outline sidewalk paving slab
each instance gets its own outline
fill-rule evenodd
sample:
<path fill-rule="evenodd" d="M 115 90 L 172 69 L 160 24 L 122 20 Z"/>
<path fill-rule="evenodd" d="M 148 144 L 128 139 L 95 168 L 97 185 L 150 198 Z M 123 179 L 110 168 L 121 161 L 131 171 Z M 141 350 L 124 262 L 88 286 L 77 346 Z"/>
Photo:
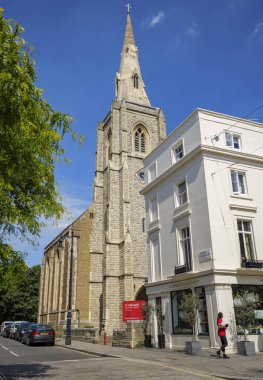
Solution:
<path fill-rule="evenodd" d="M 95 355 L 105 357 L 122 358 L 147 361 L 171 365 L 175 367 L 193 370 L 212 376 L 216 376 L 224 379 L 247 380 L 256 380 L 263 379 L 263 353 L 261 352 L 253 356 L 244 356 L 236 354 L 230 354 L 230 359 L 217 358 L 216 350 L 203 350 L 201 356 L 194 356 L 188 355 L 182 350 L 169 349 L 143 348 L 133 349 L 118 347 L 114 347 L 109 345 L 95 344 L 82 341 L 72 340 L 71 345 L 66 347 L 64 339 L 56 338 L 56 345 L 70 349 L 76 350 Z"/>

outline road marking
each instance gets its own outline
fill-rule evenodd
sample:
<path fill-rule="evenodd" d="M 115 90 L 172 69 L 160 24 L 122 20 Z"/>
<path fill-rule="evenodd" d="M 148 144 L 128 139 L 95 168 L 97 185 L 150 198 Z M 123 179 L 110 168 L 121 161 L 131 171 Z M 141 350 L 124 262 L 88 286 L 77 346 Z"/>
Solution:
<path fill-rule="evenodd" d="M 15 353 L 12 351 L 10 351 L 11 355 L 12 353 L 13 355 L 18 357 L 19 355 Z"/>
<path fill-rule="evenodd" d="M 4 346 L 0 346 L 6 350 L 8 350 L 8 348 Z"/>
<path fill-rule="evenodd" d="M 222 379 L 222 380 L 224 379 L 220 377 L 215 375 L 210 375 L 203 373 L 199 372 L 195 372 L 191 370 L 176 367 L 164 364 L 153 362 L 147 360 L 147 363 L 152 363 L 150 364 L 156 365 L 167 368 L 175 370 L 179 372 L 180 372 L 193 375 L 197 377 L 199 377 L 209 379 Z M 144 362 L 145 364 L 145 360 L 141 359 L 136 359 L 124 357 L 121 358 L 130 361 Z"/>

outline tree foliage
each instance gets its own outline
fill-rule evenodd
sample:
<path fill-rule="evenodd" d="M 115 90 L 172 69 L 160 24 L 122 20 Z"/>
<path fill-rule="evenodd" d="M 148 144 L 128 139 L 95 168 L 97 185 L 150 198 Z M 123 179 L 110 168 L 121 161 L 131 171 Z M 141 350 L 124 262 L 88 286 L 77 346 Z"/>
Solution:
<path fill-rule="evenodd" d="M 152 331 L 152 319 L 154 311 L 154 306 L 150 303 L 145 303 L 142 308 L 142 313 L 143 319 L 142 328 L 145 336 L 146 335 L 151 335 Z"/>
<path fill-rule="evenodd" d="M 238 293 L 237 294 L 234 299 L 235 315 L 237 326 L 241 326 L 244 335 L 244 339 L 247 340 L 247 336 L 246 331 L 249 331 L 251 326 L 255 324 L 256 314 L 255 310 L 260 304 L 259 295 L 253 292 L 248 292 L 250 291 L 246 290 Z"/>
<path fill-rule="evenodd" d="M 62 143 L 64 136 L 68 134 L 75 140 L 81 140 L 83 136 L 77 136 L 71 127 L 72 121 L 70 116 L 64 113 L 54 111 L 48 103 L 43 100 L 41 89 L 35 86 L 36 74 L 35 63 L 33 59 L 33 48 L 22 38 L 23 28 L 17 23 L 11 20 L 6 20 L 3 16 L 3 11 L 0 7 L 0 257 L 6 248 L 5 244 L 8 236 L 13 235 L 28 239 L 29 234 L 37 236 L 41 228 L 41 218 L 60 217 L 64 210 L 60 198 L 54 172 L 55 163 L 65 155 Z"/>
<path fill-rule="evenodd" d="M 187 294 L 185 293 L 181 301 L 180 305 L 180 309 L 182 309 L 183 310 L 182 315 L 182 319 L 186 322 L 191 324 L 192 325 L 193 335 L 193 339 L 195 342 L 198 338 L 197 322 L 198 314 L 198 310 L 201 306 L 201 301 L 199 297 L 197 295 L 193 294 Z"/>
<path fill-rule="evenodd" d="M 158 330 L 159 334 L 163 334 L 163 318 L 164 318 L 163 314 L 162 305 L 160 304 L 156 304 L 154 308 L 154 310 L 156 317 L 158 328 Z"/>
<path fill-rule="evenodd" d="M 0 260 L 0 321 L 9 320 L 23 320 L 36 321 L 38 304 L 40 272 L 40 265 L 37 265 L 31 268 L 28 268 L 20 254 L 16 252 L 12 252 L 8 257 L 6 256 L 4 260 Z"/>

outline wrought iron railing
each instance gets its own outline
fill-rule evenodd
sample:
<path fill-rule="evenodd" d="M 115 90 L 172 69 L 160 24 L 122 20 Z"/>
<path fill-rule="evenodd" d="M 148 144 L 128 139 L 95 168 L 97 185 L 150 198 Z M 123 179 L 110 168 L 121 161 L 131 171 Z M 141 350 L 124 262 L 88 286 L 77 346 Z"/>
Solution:
<path fill-rule="evenodd" d="M 261 260 L 242 260 L 241 266 L 244 268 L 253 268 L 262 269 L 263 267 L 263 261 Z"/>
<path fill-rule="evenodd" d="M 187 265 L 183 264 L 185 265 L 177 266 L 175 268 L 175 274 L 177 274 L 191 271 L 191 268 Z"/>

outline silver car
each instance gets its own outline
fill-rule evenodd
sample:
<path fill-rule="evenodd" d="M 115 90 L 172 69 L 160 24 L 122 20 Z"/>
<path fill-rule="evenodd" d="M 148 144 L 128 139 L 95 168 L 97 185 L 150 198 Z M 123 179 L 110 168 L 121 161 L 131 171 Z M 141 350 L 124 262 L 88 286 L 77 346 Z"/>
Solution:
<path fill-rule="evenodd" d="M 15 339 L 16 331 L 17 327 L 23 322 L 25 321 L 14 321 L 13 323 L 12 321 L 11 330 L 10 328 L 9 338 L 11 339 Z"/>
<path fill-rule="evenodd" d="M 7 326 L 11 325 L 13 322 L 14 321 L 4 321 L 0 327 L 0 335 L 2 336 L 4 328 Z"/>

